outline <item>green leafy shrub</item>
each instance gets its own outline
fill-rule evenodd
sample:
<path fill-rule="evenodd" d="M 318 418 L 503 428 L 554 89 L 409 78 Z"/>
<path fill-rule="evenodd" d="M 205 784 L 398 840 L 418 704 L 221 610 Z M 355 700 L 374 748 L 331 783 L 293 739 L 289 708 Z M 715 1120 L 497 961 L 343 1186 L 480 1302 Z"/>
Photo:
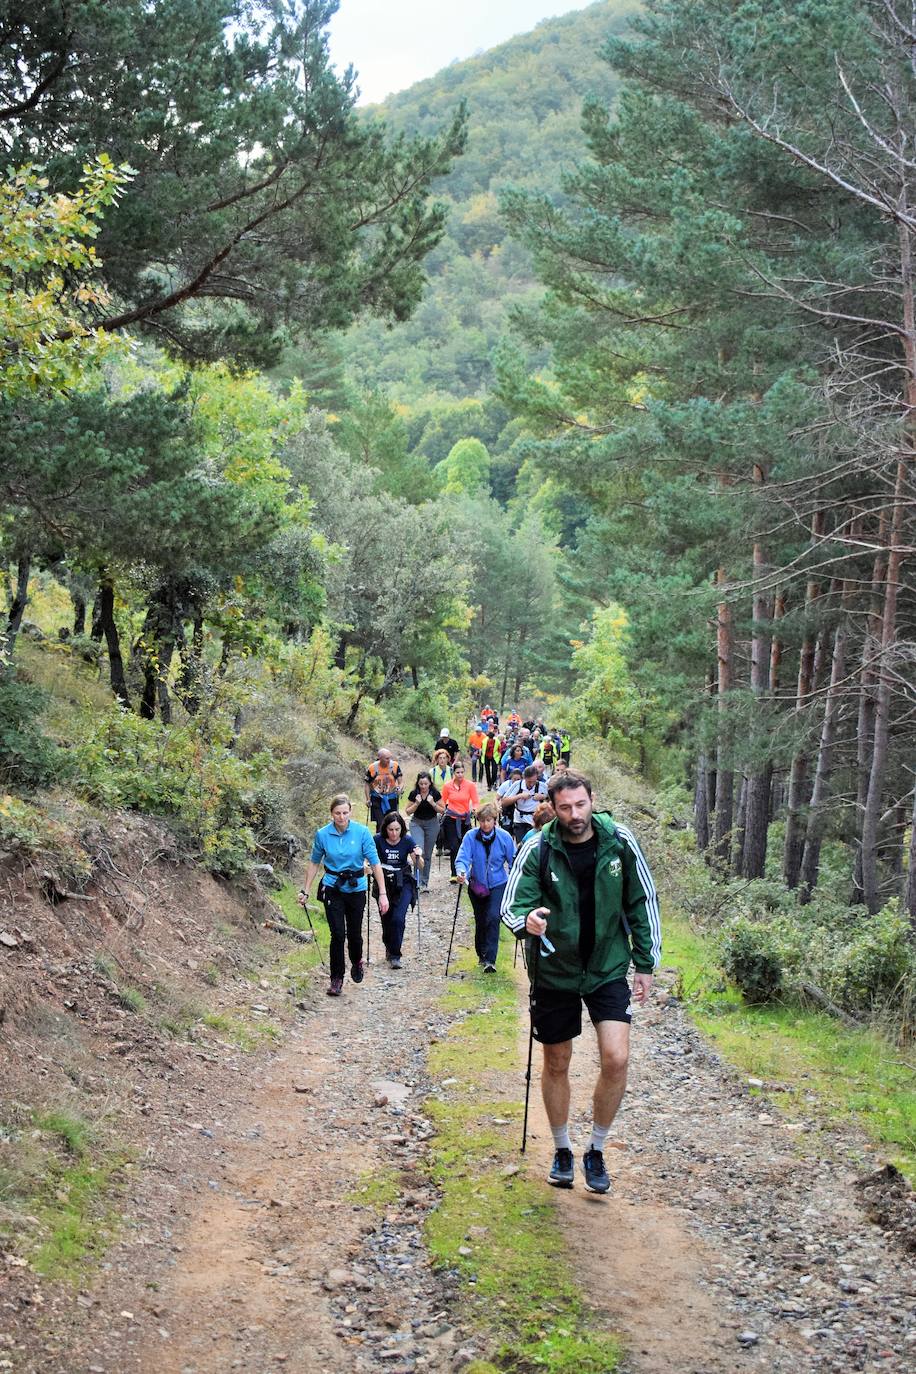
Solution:
<path fill-rule="evenodd" d="M 66 754 L 43 733 L 37 719 L 46 702 L 45 694 L 37 688 L 15 680 L 0 681 L 0 783 L 8 787 L 27 788 L 46 786 L 59 779 L 66 770 Z"/>
<path fill-rule="evenodd" d="M 916 954 L 912 942 L 912 932 L 908 922 L 899 913 L 899 902 L 895 897 L 877 914 L 861 921 L 852 940 L 841 949 L 827 986 L 844 1008 L 851 1011 L 872 1012 L 899 997 L 906 983 L 916 983 Z"/>
<path fill-rule="evenodd" d="M 417 689 L 408 688 L 398 692 L 388 705 L 386 713 L 393 730 L 406 743 L 425 756 L 429 753 L 433 740 L 438 736 L 441 729 L 451 718 L 448 701 L 444 693 L 431 683 L 422 681 Z"/>
<path fill-rule="evenodd" d="M 783 991 L 783 965 L 772 930 L 739 917 L 727 927 L 722 939 L 723 961 L 725 971 L 738 987 L 747 1001 L 754 1005 L 775 1000 Z"/>
<path fill-rule="evenodd" d="M 174 827 L 194 855 L 214 870 L 230 875 L 245 868 L 256 845 L 250 822 L 252 796 L 268 772 L 270 761 L 264 753 L 242 760 L 231 750 L 231 736 L 210 722 L 207 729 L 193 722 L 181 728 L 164 728 L 157 722 L 145 721 L 114 705 L 72 750 L 83 794 L 111 808 L 121 807 L 172 818 Z"/>

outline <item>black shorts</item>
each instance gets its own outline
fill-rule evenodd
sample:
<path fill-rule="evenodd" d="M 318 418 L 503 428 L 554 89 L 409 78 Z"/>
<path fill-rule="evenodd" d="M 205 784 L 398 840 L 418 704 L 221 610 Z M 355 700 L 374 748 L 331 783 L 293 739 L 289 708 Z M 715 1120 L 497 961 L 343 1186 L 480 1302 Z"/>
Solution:
<path fill-rule="evenodd" d="M 609 1020 L 630 1024 L 630 987 L 625 977 L 606 982 L 584 997 L 574 992 L 539 987 L 530 1002 L 535 1038 L 541 1044 L 557 1044 L 573 1039 L 582 1033 L 582 1002 L 586 1006 L 593 1024 Z"/>

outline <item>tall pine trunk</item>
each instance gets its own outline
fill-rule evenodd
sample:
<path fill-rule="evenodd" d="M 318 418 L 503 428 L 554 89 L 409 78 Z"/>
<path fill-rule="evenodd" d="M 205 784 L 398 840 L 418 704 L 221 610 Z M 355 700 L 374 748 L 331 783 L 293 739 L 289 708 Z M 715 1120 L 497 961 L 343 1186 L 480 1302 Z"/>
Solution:
<path fill-rule="evenodd" d="M 830 679 L 826 694 L 812 795 L 808 811 L 804 849 L 800 872 L 800 899 L 803 904 L 809 901 L 818 881 L 820 853 L 826 822 L 826 811 L 833 765 L 833 755 L 846 667 L 846 649 L 848 630 L 846 615 L 848 592 L 844 583 L 842 619 L 835 629 Z"/>
<path fill-rule="evenodd" d="M 856 743 L 856 767 L 857 785 L 856 808 L 856 850 L 852 901 L 857 904 L 863 903 L 861 830 L 868 792 L 870 765 L 874 741 L 875 694 L 881 627 L 881 594 L 886 574 L 886 542 L 888 535 L 887 511 L 881 511 L 877 536 L 878 551 L 874 559 L 871 586 L 871 599 L 862 646 Z"/>
<path fill-rule="evenodd" d="M 900 248 L 903 318 L 903 343 L 907 374 L 906 388 L 907 422 L 897 461 L 891 509 L 890 532 L 881 624 L 880 651 L 876 689 L 873 745 L 868 787 L 862 821 L 862 887 L 865 903 L 871 913 L 877 912 L 881 904 L 878 864 L 878 833 L 887 762 L 891 707 L 891 687 L 890 662 L 897 633 L 897 607 L 903 559 L 904 510 L 912 465 L 913 424 L 916 413 L 916 312 L 914 302 L 912 248 L 909 229 L 902 222 L 898 227 Z"/>
<path fill-rule="evenodd" d="M 718 606 L 717 622 L 718 708 L 719 715 L 716 772 L 715 844 L 716 855 L 723 866 L 729 865 L 733 820 L 734 798 L 734 775 L 730 734 L 728 694 L 733 682 L 733 641 L 731 609 L 725 597 L 726 577 L 724 568 L 719 567 L 716 576 L 716 584 L 721 590 L 721 599 Z"/>
<path fill-rule="evenodd" d="M 766 861 L 770 790 L 772 771 L 771 759 L 762 757 L 766 746 L 764 713 L 769 690 L 772 644 L 770 629 L 773 613 L 770 602 L 762 587 L 766 572 L 766 561 L 762 545 L 758 539 L 753 547 L 753 562 L 755 589 L 752 612 L 753 620 L 750 685 L 755 700 L 754 721 L 751 732 L 751 770 L 747 776 L 744 815 L 744 827 L 739 865 L 739 873 L 747 878 L 763 877 Z M 754 485 L 763 485 L 765 478 L 760 464 L 754 464 Z"/>
<path fill-rule="evenodd" d="M 783 875 L 787 886 L 793 890 L 798 884 L 803 852 L 805 828 L 804 813 L 809 794 L 808 783 L 809 758 L 807 749 L 803 747 L 798 749 L 792 760 L 788 784 L 787 813 L 783 855 Z M 808 703 L 813 689 L 816 638 L 811 620 L 815 604 L 821 594 L 820 583 L 810 578 L 806 585 L 805 604 L 806 630 L 800 652 L 795 707 L 795 715 L 799 719 Z M 812 519 L 811 538 L 812 549 L 817 547 L 823 535 L 825 526 L 824 512 L 818 511 Z"/>

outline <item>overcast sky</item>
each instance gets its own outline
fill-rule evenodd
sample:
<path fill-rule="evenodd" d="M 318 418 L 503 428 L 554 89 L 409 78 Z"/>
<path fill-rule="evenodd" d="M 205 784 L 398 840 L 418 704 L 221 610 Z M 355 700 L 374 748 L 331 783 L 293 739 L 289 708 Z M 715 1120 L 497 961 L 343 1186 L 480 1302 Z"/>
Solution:
<path fill-rule="evenodd" d="M 534 27 L 540 20 L 583 8 L 590 0 L 566 3 L 562 0 L 465 0 L 361 0 L 340 0 L 340 8 L 330 25 L 332 60 L 341 71 L 351 62 L 358 71 L 362 103 L 373 103 L 435 73 L 455 59 L 461 60 Z"/>

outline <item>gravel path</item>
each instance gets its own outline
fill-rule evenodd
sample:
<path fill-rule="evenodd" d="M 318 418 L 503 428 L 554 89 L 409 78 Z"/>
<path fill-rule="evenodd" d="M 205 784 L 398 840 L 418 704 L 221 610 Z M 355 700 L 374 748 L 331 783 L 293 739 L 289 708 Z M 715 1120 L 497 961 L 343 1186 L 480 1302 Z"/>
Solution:
<path fill-rule="evenodd" d="M 167 1104 L 146 1118 L 156 1134 L 131 1197 L 121 1199 L 125 1228 L 96 1283 L 70 1303 L 58 1294 L 35 1319 L 42 1353 L 3 1359 L 4 1291 L 0 1284 L 0 1367 L 54 1374 L 264 1374 L 268 1371 L 453 1371 L 485 1352 L 480 1337 L 462 1328 L 452 1276 L 434 1273 L 423 1245 L 422 1222 L 436 1201 L 420 1166 L 431 1131 L 421 1106 L 432 1085 L 426 1067 L 428 1044 L 446 1034 L 455 1015 L 441 1010 L 442 970 L 455 898 L 444 870 L 424 908 L 422 958 L 410 925 L 401 972 L 381 964 L 375 917 L 373 961 L 364 983 L 331 1001 L 320 974 L 277 1052 L 251 1057 L 223 1050 L 190 1051 L 180 1078 L 170 1077 Z M 624 1333 L 629 1374 L 723 1374 L 727 1371 L 896 1371 L 916 1368 L 913 1261 L 861 1211 L 854 1180 L 877 1164 L 852 1133 L 819 1133 L 811 1122 L 784 1118 L 705 1046 L 668 990 L 674 976 L 665 974 L 651 1006 L 636 1016 L 631 1084 L 608 1155 L 616 1186 L 608 1198 L 543 1190 L 557 1210 L 573 1264 L 601 1325 Z M 595 1039 L 587 1028 L 574 1058 L 574 1134 L 581 1143 L 587 1134 Z M 546 1172 L 552 1149 L 534 1089 L 531 1141 L 522 1167 L 536 1178 Z M 518 1062 L 506 1066 L 505 1095 L 520 1097 L 527 1035 L 521 981 Z M 261 984 L 257 1001 L 275 1015 L 289 998 L 285 987 Z M 397 1198 L 376 1197 L 369 1177 L 380 1174 L 396 1187 Z M 466 903 L 458 930 L 469 937 Z"/>

